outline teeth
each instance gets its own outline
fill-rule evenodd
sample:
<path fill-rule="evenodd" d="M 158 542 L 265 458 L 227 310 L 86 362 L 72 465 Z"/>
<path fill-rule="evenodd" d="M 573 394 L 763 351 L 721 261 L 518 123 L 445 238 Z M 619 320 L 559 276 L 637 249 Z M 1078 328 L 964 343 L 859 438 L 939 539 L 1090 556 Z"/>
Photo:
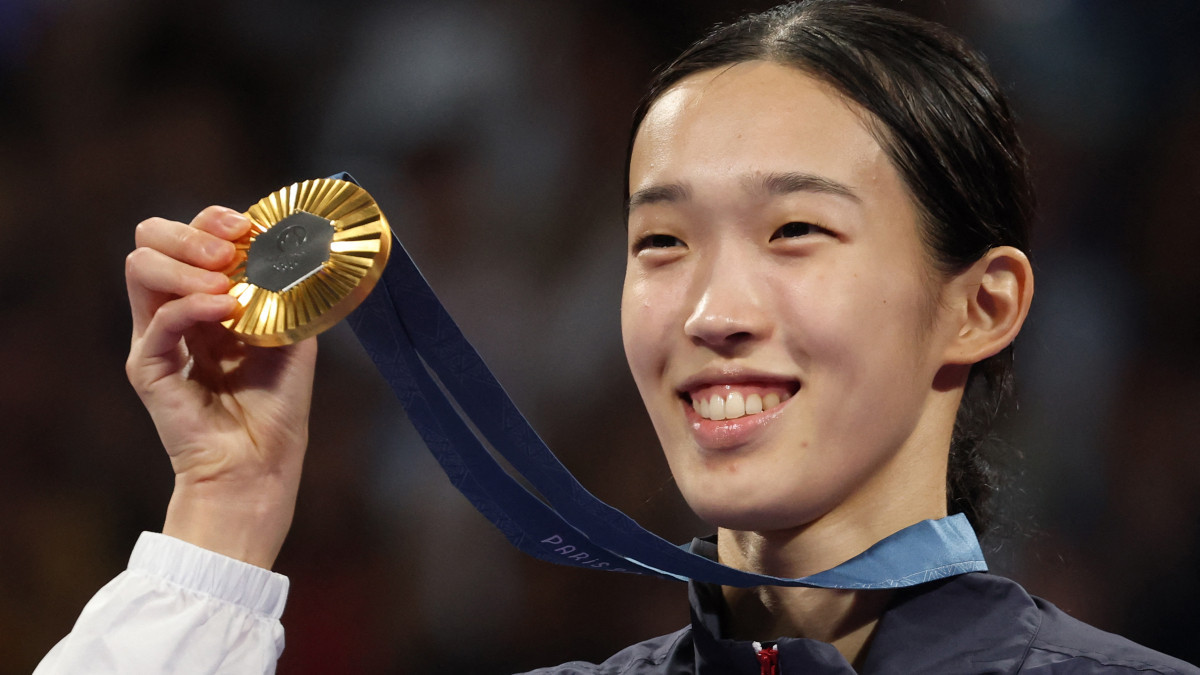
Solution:
<path fill-rule="evenodd" d="M 709 408 L 710 414 L 709 419 L 714 420 L 721 420 L 726 419 L 725 400 L 718 395 L 713 395 L 709 402 Z"/>
<path fill-rule="evenodd" d="M 726 400 L 725 407 L 725 416 L 729 419 L 733 419 L 741 417 L 746 414 L 746 406 L 742 395 L 738 392 L 731 392 Z"/>
<path fill-rule="evenodd" d="M 763 412 L 764 409 L 762 397 L 757 394 L 751 394 L 746 398 L 745 407 L 745 414 L 755 414 Z"/>
<path fill-rule="evenodd" d="M 692 406 L 702 418 L 716 421 L 728 419 L 736 419 L 747 415 L 758 414 L 773 408 L 789 398 L 788 394 L 781 395 L 773 392 L 762 396 L 756 393 L 745 395 L 736 391 L 731 391 L 724 398 L 719 394 L 715 394 L 706 399 L 692 400 Z"/>

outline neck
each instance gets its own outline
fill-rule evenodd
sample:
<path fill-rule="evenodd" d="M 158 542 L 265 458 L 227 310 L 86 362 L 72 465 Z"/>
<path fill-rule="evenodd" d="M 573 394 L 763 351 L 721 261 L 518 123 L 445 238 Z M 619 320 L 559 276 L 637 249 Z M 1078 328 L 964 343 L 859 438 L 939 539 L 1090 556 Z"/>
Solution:
<path fill-rule="evenodd" d="M 781 637 L 803 637 L 830 643 L 856 668 L 861 665 L 875 627 L 892 595 L 892 590 L 866 590 L 852 591 L 829 589 L 762 586 L 751 588 L 722 587 L 723 595 L 728 609 L 726 629 L 732 639 L 768 641 Z M 788 554 L 799 535 L 786 536 L 779 533 L 758 533 L 721 530 L 718 537 L 718 550 L 721 561 L 737 568 L 784 577 L 804 576 L 836 565 L 838 561 L 819 567 L 811 567 L 812 561 Z"/>
<path fill-rule="evenodd" d="M 787 636 L 811 638 L 832 644 L 853 667 L 860 668 L 876 626 L 892 595 L 893 590 L 870 590 L 850 591 L 810 588 L 757 587 L 747 590 L 725 587 L 723 591 L 731 619 L 732 639 L 765 641 Z"/>
<path fill-rule="evenodd" d="M 824 510 L 821 515 L 791 529 L 771 531 L 748 531 L 720 528 L 718 536 L 718 559 L 731 567 L 784 578 L 799 578 L 832 568 L 856 556 L 884 538 L 919 521 L 946 517 L 946 482 L 948 453 L 955 414 L 962 391 L 961 384 L 940 390 L 928 412 L 930 417 L 890 460 L 840 502 Z M 725 629 L 733 639 L 767 641 L 782 637 L 808 638 L 831 643 L 856 669 L 862 665 L 874 631 L 894 592 L 890 590 L 845 590 L 764 586 L 747 589 L 723 587 L 723 594 L 729 611 Z"/>
<path fill-rule="evenodd" d="M 728 610 L 726 630 L 733 639 L 767 641 L 782 637 L 799 637 L 819 640 L 833 645 L 852 666 L 861 666 L 875 628 L 893 594 L 891 590 L 844 590 L 813 588 L 763 586 L 747 589 L 723 587 L 723 594 Z M 869 527 L 857 528 L 832 513 L 817 521 L 793 530 L 773 532 L 755 532 L 721 529 L 718 536 L 718 556 L 721 562 L 736 568 L 787 578 L 801 577 L 832 568 L 862 552 L 878 541 L 906 526 L 928 518 L 939 518 L 946 515 L 944 500 L 909 513 L 909 520 L 892 522 L 880 529 L 878 520 Z"/>

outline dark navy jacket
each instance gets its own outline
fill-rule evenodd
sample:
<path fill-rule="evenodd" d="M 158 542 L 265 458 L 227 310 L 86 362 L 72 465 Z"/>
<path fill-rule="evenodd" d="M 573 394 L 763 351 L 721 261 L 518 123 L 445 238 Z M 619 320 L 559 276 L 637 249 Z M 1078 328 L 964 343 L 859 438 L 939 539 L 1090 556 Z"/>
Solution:
<path fill-rule="evenodd" d="M 875 630 L 861 673 L 897 675 L 960 675 L 987 674 L 1069 675 L 1155 673 L 1200 675 L 1200 669 L 1080 622 L 1045 601 L 1031 596 L 1012 580 L 984 573 L 970 573 L 897 591 Z M 534 672 L 544 675 L 641 675 L 645 674 L 758 675 L 762 672 L 752 643 L 721 638 L 721 594 L 719 586 L 695 583 L 690 584 L 691 626 L 674 633 L 633 645 L 600 664 L 575 662 Z M 814 640 L 781 638 L 776 642 L 779 672 L 784 675 L 852 674 L 856 672 L 832 645 Z M 715 558 L 715 544 L 699 541 L 693 543 L 693 550 Z"/>

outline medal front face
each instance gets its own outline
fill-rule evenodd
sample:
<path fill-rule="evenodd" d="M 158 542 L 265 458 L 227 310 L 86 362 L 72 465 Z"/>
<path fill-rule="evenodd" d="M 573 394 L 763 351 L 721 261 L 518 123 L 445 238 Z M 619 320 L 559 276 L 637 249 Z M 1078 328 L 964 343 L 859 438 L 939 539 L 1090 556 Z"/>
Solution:
<path fill-rule="evenodd" d="M 317 335 L 346 317 L 369 293 L 381 275 L 390 250 L 391 235 L 388 223 L 369 194 L 355 183 L 334 179 L 315 179 L 287 186 L 259 201 L 245 213 L 253 225 L 247 235 L 235 243 L 238 252 L 233 266 L 227 272 L 233 284 L 228 293 L 238 299 L 238 309 L 222 324 L 247 343 L 258 346 L 283 346 Z"/>

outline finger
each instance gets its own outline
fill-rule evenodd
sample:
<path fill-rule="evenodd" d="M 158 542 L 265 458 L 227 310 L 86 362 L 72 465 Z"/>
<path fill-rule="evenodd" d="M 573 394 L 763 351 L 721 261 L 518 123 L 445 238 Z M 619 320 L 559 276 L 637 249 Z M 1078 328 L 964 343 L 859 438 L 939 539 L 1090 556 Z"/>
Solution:
<path fill-rule="evenodd" d="M 163 303 L 155 313 L 141 337 L 133 341 L 126 367 L 130 381 L 140 393 L 155 382 L 179 371 L 185 366 L 185 360 L 180 344 L 185 332 L 198 324 L 219 321 L 228 316 L 236 307 L 236 299 L 227 295 L 192 294 Z"/>
<path fill-rule="evenodd" d="M 170 257 L 197 267 L 212 270 L 222 270 L 231 263 L 235 253 L 235 247 L 231 242 L 212 233 L 181 223 L 160 218 L 151 218 L 139 224 L 135 231 L 135 240 L 137 247 L 154 249 Z M 210 219 L 206 219 L 202 222 L 209 223 Z"/>
<path fill-rule="evenodd" d="M 195 294 L 224 294 L 229 288 L 229 279 L 222 273 L 199 268 L 180 261 L 152 248 L 145 247 L 136 249 L 126 257 L 126 282 L 133 320 L 133 338 L 140 337 L 159 308 L 173 297 Z"/>
<path fill-rule="evenodd" d="M 190 226 L 196 229 L 216 236 L 226 240 L 234 240 L 245 234 L 250 228 L 250 221 L 244 214 L 227 207 L 219 206 L 209 206 L 203 210 L 191 221 Z"/>

